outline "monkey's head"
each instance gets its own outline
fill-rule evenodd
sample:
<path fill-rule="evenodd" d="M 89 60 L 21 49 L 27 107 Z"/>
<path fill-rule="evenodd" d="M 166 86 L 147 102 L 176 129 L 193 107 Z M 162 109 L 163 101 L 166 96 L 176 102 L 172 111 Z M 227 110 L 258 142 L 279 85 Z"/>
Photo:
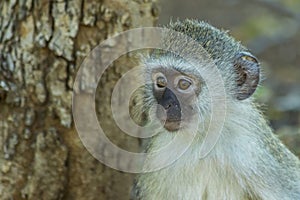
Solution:
<path fill-rule="evenodd" d="M 161 50 L 154 50 L 145 61 L 146 68 L 146 78 L 152 83 L 147 87 L 146 96 L 152 101 L 158 104 L 156 112 L 157 119 L 163 124 L 165 129 L 170 132 L 178 131 L 191 121 L 195 116 L 205 117 L 208 110 L 211 93 L 213 89 L 208 88 L 204 78 L 205 74 L 201 74 L 200 68 L 205 68 L 209 67 L 204 64 L 201 66 L 192 66 L 178 55 Z M 200 44 L 208 54 L 218 69 L 225 87 L 225 92 L 227 101 L 250 104 L 248 99 L 254 92 L 259 82 L 259 74 L 260 72 L 258 60 L 244 47 L 225 32 L 215 28 L 204 22 L 185 20 L 186 21 L 171 23 L 168 28 L 181 33 L 185 34 Z M 177 45 L 184 50 L 192 52 L 194 50 L 187 46 L 181 41 L 173 41 L 171 36 L 165 40 L 172 45 Z"/>

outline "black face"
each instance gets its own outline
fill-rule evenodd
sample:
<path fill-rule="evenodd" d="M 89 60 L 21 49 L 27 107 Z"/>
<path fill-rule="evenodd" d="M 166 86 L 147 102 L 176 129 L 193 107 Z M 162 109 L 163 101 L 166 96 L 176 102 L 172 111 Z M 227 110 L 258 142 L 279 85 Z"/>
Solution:
<path fill-rule="evenodd" d="M 195 108 L 195 102 L 197 97 L 200 92 L 200 81 L 196 78 L 192 76 L 178 72 L 179 71 L 169 69 L 167 70 L 160 68 L 155 70 L 152 74 L 153 86 L 153 94 L 156 100 L 159 105 L 156 112 L 157 117 L 163 124 L 165 129 L 169 131 L 176 131 L 183 127 L 193 116 L 196 112 L 194 108 Z"/>

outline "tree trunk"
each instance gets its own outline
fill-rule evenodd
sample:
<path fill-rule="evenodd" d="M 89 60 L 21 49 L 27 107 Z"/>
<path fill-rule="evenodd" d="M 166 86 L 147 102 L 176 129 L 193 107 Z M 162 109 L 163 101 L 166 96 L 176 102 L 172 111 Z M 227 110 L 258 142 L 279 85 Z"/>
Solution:
<path fill-rule="evenodd" d="M 0 145 L 0 200 L 23 199 L 35 200 L 78 199 L 82 200 L 105 199 L 128 199 L 130 187 L 133 178 L 132 174 L 124 173 L 108 168 L 92 157 L 82 144 L 74 127 L 71 110 L 72 88 L 77 69 L 86 55 L 99 43 L 117 32 L 123 31 L 133 27 L 152 26 L 157 17 L 157 11 L 156 0 L 31 0 L 1 0 L 0 5 Z M 97 98 L 96 102 L 108 101 L 112 87 L 120 75 L 129 68 L 125 56 L 105 73 L 101 88 L 102 98 Z M 138 141 L 125 139 L 125 137 L 114 137 L 119 131 L 116 125 L 112 125 L 112 119 L 109 113 L 109 103 L 106 107 L 98 108 L 98 115 L 102 117 L 102 125 L 107 128 L 106 134 L 118 145 L 129 145 L 133 149 L 138 148 Z"/>

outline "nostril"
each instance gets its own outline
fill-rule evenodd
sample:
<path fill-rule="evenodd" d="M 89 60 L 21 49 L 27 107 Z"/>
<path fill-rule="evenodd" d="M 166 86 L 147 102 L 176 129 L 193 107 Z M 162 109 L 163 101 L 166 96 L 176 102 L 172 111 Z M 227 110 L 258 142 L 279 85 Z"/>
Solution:
<path fill-rule="evenodd" d="M 168 103 L 165 107 L 166 110 L 172 107 L 171 102 L 169 105 Z"/>

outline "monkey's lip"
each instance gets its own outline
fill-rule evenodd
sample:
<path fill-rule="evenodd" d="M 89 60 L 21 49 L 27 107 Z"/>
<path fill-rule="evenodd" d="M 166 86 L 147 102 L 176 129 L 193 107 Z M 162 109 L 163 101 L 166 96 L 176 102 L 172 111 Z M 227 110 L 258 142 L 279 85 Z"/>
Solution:
<path fill-rule="evenodd" d="M 179 130 L 181 126 L 180 127 L 181 123 L 181 120 L 161 120 L 161 122 L 164 126 L 165 129 L 171 132 L 173 132 Z"/>

